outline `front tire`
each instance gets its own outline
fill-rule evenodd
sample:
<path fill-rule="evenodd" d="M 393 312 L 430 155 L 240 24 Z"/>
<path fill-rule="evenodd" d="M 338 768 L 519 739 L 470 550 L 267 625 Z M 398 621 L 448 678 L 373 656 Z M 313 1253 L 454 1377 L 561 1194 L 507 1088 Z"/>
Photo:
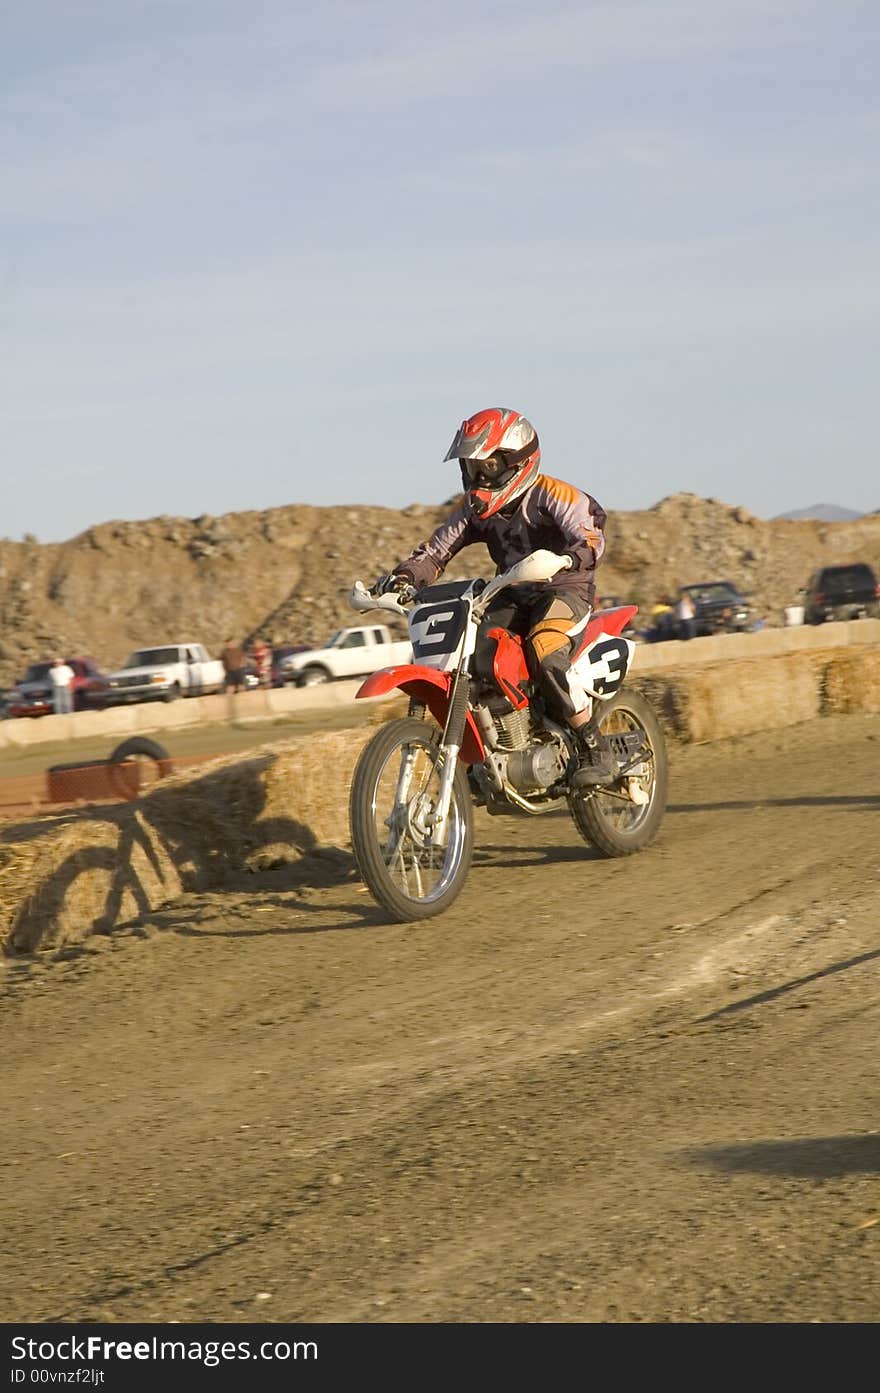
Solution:
<path fill-rule="evenodd" d="M 304 668 L 297 685 L 300 687 L 307 687 L 327 683 L 330 679 L 330 673 L 324 668 L 316 665 Z"/>
<path fill-rule="evenodd" d="M 602 704 L 598 730 L 605 736 L 638 732 L 644 737 L 650 755 L 638 767 L 637 784 L 648 796 L 647 803 L 637 804 L 627 796 L 623 781 L 593 789 L 585 796 L 572 793 L 569 797 L 569 807 L 573 820 L 583 838 L 609 857 L 625 856 L 641 850 L 652 842 L 656 836 L 665 811 L 668 793 L 668 756 L 663 732 L 652 706 L 639 692 L 624 690 Z"/>
<path fill-rule="evenodd" d="M 446 845 L 431 846 L 426 833 L 426 821 L 435 807 L 439 786 L 439 732 L 426 722 L 410 717 L 383 724 L 362 750 L 352 779 L 349 814 L 352 845 L 360 874 L 374 898 L 397 923 L 415 922 L 444 912 L 460 894 L 469 871 L 473 848 L 473 820 L 471 799 L 464 766 L 457 762 L 449 811 Z"/>

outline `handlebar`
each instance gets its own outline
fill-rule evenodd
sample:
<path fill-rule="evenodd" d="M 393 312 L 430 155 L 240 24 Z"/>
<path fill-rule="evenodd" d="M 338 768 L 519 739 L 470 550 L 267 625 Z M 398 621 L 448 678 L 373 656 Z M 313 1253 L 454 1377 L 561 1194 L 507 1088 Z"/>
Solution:
<path fill-rule="evenodd" d="M 560 571 L 570 569 L 573 563 L 571 557 L 558 554 L 545 549 L 539 549 L 522 559 L 503 573 L 494 577 L 485 584 L 475 608 L 480 613 L 484 612 L 492 598 L 500 591 L 510 585 L 536 583 L 550 579 Z M 409 605 L 418 593 L 415 589 L 400 594 L 391 591 L 376 595 L 360 581 L 356 579 L 349 594 L 349 602 L 352 608 L 361 612 L 378 609 L 387 610 L 403 616 L 407 615 Z"/>
<path fill-rule="evenodd" d="M 357 611 L 362 612 L 379 609 L 389 611 L 405 617 L 408 612 L 407 608 L 400 602 L 400 597 L 394 592 L 387 592 L 377 596 L 359 580 L 355 580 L 348 597 L 350 606 Z"/>

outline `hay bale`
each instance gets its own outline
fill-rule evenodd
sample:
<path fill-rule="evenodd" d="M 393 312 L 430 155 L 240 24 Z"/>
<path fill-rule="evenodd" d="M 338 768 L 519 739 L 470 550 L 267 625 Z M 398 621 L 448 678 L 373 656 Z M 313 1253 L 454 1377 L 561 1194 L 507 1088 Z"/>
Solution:
<path fill-rule="evenodd" d="M 775 658 L 771 661 L 759 658 L 712 664 L 708 670 L 692 674 L 688 692 L 688 710 L 690 738 L 698 742 L 784 727 L 817 718 L 820 711 L 821 672 L 811 653 L 796 652 Z"/>
<path fill-rule="evenodd" d="M 301 855 L 331 848 L 349 849 L 348 796 L 355 765 L 362 747 L 374 732 L 368 729 L 356 728 L 306 738 L 277 749 L 277 758 L 266 768 L 261 782 L 262 804 L 257 817 L 246 827 L 232 864 L 253 868 L 297 858 Z"/>
<path fill-rule="evenodd" d="M 774 658 L 734 659 L 674 669 L 639 679 L 636 684 L 653 703 L 667 732 L 684 741 L 699 743 L 786 726 L 818 717 L 820 708 L 823 665 L 812 652 L 784 654 Z"/>
<path fill-rule="evenodd" d="M 845 650 L 838 649 L 824 655 L 826 660 L 823 666 L 822 699 L 822 714 L 880 714 L 880 646 L 854 646 Z"/>
<path fill-rule="evenodd" d="M 776 655 L 723 661 L 676 668 L 636 679 L 636 684 L 655 705 L 667 732 L 684 741 L 699 743 L 765 730 L 781 728 L 832 713 L 880 713 L 880 646 L 858 644 L 848 648 L 804 649 Z"/>
<path fill-rule="evenodd" d="M 409 708 L 409 698 L 405 693 L 394 692 L 385 700 L 375 700 L 367 713 L 366 724 L 372 726 L 380 725 L 396 719 L 401 719 L 407 716 Z"/>
<path fill-rule="evenodd" d="M 6 952 L 20 953 L 81 940 L 89 934 L 133 918 L 159 904 L 178 896 L 186 886 L 168 848 L 137 806 L 83 817 L 52 827 L 42 836 L 0 846 L 2 901 L 0 905 L 0 944 Z"/>
<path fill-rule="evenodd" d="M 33 823 L 6 831 L 0 850 L 0 947 L 13 955 L 60 947 L 142 916 L 186 892 L 221 883 L 229 871 L 293 860 L 317 851 L 349 847 L 347 797 L 356 758 L 371 731 L 355 729 L 302 738 L 261 749 L 248 757 L 228 756 L 209 762 L 195 778 L 183 772 L 166 778 L 137 803 L 74 817 L 65 822 L 47 820 L 46 830 L 35 838 Z"/>

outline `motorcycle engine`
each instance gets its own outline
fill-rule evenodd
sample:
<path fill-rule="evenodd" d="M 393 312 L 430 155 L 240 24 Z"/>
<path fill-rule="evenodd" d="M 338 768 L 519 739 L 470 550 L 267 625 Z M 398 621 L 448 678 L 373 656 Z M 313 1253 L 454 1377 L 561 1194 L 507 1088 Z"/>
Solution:
<path fill-rule="evenodd" d="M 534 740 L 528 710 L 514 710 L 505 699 L 496 697 L 483 706 L 475 707 L 475 717 L 487 736 L 491 734 L 489 742 L 494 751 L 493 763 L 498 775 L 523 794 L 543 791 L 561 779 L 567 763 L 567 753 L 556 739 L 541 741 Z"/>
<path fill-rule="evenodd" d="M 559 780 L 563 774 L 565 763 L 555 743 L 536 743 L 510 753 L 507 760 L 507 779 L 520 793 L 540 791 L 547 788 Z"/>

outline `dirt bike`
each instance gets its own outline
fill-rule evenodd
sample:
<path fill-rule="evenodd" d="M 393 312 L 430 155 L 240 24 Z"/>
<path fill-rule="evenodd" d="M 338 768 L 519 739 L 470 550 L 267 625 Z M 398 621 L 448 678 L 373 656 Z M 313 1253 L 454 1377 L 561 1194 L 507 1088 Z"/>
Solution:
<path fill-rule="evenodd" d="M 414 662 L 378 670 L 361 683 L 357 698 L 375 698 L 398 690 L 409 697 L 409 715 L 384 723 L 362 749 L 352 780 L 349 809 L 351 840 L 360 875 L 376 901 L 399 923 L 420 920 L 445 911 L 464 888 L 474 845 L 474 804 L 493 814 L 537 815 L 567 805 L 580 835 L 604 854 L 615 858 L 641 850 L 655 838 L 666 806 L 668 765 L 665 741 L 656 714 L 641 693 L 622 689 L 636 646 L 621 634 L 638 609 L 631 605 L 593 612 L 579 635 L 567 677 L 572 692 L 593 701 L 593 730 L 609 738 L 615 769 L 608 782 L 580 791 L 570 781 L 579 763 L 574 731 L 548 713 L 539 686 L 530 677 L 521 636 L 492 624 L 490 606 L 505 588 L 544 582 L 569 565 L 571 559 L 540 549 L 495 578 L 442 582 L 403 594 L 378 593 L 355 581 L 348 602 L 359 611 L 382 609 L 406 616 Z"/>

